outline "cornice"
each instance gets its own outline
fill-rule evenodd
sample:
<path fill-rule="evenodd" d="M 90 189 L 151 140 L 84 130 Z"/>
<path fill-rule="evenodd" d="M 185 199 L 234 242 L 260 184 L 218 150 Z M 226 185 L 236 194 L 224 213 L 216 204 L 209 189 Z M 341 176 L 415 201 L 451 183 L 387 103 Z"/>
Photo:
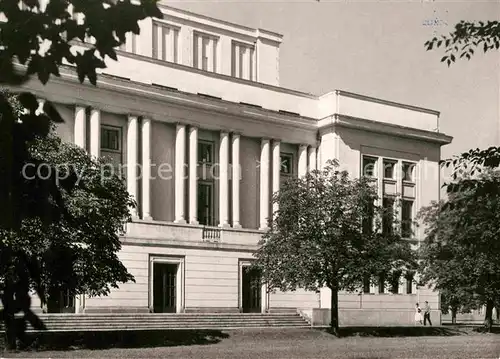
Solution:
<path fill-rule="evenodd" d="M 420 112 L 422 112 L 438 116 L 440 115 L 440 112 L 435 110 L 430 109 L 396 102 L 377 98 L 365 95 L 350 92 L 342 90 L 335 90 L 335 94 L 338 95 L 357 99 L 381 104 L 405 109 Z"/>
<path fill-rule="evenodd" d="M 188 241 L 174 239 L 160 238 L 134 237 L 124 236 L 120 238 L 123 245 L 153 246 L 156 247 L 173 247 L 191 249 L 199 249 L 223 251 L 255 252 L 259 248 L 258 245 L 247 245 L 226 243 L 222 242 Z"/>
<path fill-rule="evenodd" d="M 397 125 L 391 124 L 355 117 L 339 114 L 330 115 L 330 121 L 322 126 L 319 127 L 320 132 L 337 127 L 349 128 L 354 129 L 400 137 L 404 138 L 408 138 L 445 145 L 451 143 L 453 137 L 441 133 L 423 130 Z"/>

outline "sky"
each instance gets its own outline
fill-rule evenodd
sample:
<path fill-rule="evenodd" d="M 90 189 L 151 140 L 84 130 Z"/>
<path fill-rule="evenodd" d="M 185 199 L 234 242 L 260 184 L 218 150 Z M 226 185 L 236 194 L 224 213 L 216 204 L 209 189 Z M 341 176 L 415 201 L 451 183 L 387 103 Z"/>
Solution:
<path fill-rule="evenodd" d="M 443 51 L 425 51 L 424 43 L 434 36 L 448 33 L 459 20 L 500 20 L 500 1 L 452 1 L 408 0 L 404 1 L 308 0 L 247 1 L 237 0 L 216 1 L 212 0 L 163 0 L 167 5 L 251 27 L 258 27 L 280 33 L 284 36 L 280 49 L 280 86 L 319 95 L 338 89 L 354 92 L 383 99 L 434 109 L 440 111 L 440 131 L 454 137 L 453 143 L 442 148 L 442 158 L 447 158 L 472 148 L 500 145 L 500 52 L 485 53 L 479 52 L 469 61 L 460 61 L 450 67 L 440 62 Z M 440 19 L 435 26 L 426 25 L 433 19 Z"/>

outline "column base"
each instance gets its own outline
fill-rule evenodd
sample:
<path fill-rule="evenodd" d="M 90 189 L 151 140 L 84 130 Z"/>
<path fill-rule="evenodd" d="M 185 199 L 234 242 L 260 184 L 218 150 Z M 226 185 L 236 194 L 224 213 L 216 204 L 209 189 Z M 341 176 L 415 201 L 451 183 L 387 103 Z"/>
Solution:
<path fill-rule="evenodd" d="M 223 228 L 230 228 L 232 227 L 228 224 L 230 223 L 221 223 L 223 224 L 219 224 L 218 227 Z"/>
<path fill-rule="evenodd" d="M 143 215 L 143 216 L 142 220 L 147 221 L 153 221 L 153 217 L 150 215 Z"/>
<path fill-rule="evenodd" d="M 259 227 L 259 230 L 264 231 L 270 230 L 269 229 L 269 227 L 267 226 L 261 227 L 263 226 Z"/>
<path fill-rule="evenodd" d="M 185 219 L 177 219 L 172 223 L 181 224 L 185 224 L 187 223 Z"/>
<path fill-rule="evenodd" d="M 199 225 L 199 222 L 196 220 L 191 220 L 190 219 L 189 224 L 195 225 Z"/>
<path fill-rule="evenodd" d="M 241 229 L 242 227 L 240 223 L 238 222 L 236 223 L 234 223 L 232 227 L 235 229 Z"/>

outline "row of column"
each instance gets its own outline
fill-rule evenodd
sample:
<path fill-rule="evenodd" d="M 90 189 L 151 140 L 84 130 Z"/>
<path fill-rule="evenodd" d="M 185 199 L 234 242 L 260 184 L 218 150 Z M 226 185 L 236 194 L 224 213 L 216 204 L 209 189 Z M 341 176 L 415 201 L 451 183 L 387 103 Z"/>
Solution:
<path fill-rule="evenodd" d="M 228 132 L 220 132 L 219 157 L 219 225 L 222 227 L 230 227 L 229 220 L 229 160 L 230 136 Z M 185 199 L 184 177 L 185 151 L 186 125 L 181 124 L 177 124 L 176 129 L 175 154 L 175 223 L 187 223 L 184 212 L 184 197 Z M 198 202 L 197 186 L 198 142 L 198 128 L 194 126 L 190 126 L 188 135 L 189 147 L 188 170 L 188 181 L 189 207 L 188 220 L 190 224 L 198 224 L 197 214 Z M 233 228 L 241 228 L 240 221 L 240 184 L 239 180 L 232 180 L 232 224 Z M 240 157 L 240 133 L 231 133 L 232 173 L 232 178 L 239 179 Z"/>
<path fill-rule="evenodd" d="M 260 170 L 260 229 L 267 229 L 268 225 L 268 218 L 270 217 L 268 205 L 271 199 L 271 195 L 268 186 L 264 185 L 270 182 L 270 176 L 272 176 L 271 187 L 272 193 L 278 192 L 280 187 L 281 159 L 281 144 L 279 140 L 275 139 L 272 140 L 272 149 L 270 150 L 271 139 L 262 138 L 261 143 Z M 299 145 L 298 156 L 298 177 L 303 177 L 309 171 L 317 170 L 317 160 L 316 147 L 304 145 Z M 272 211 L 274 213 L 279 209 L 278 204 L 273 202 Z M 272 172 L 270 166 L 270 156 L 272 156 Z"/>
<path fill-rule="evenodd" d="M 189 147 L 188 170 L 188 185 L 189 211 L 187 221 L 184 213 L 185 187 L 186 137 L 186 124 L 177 124 L 176 129 L 175 152 L 175 175 L 174 179 L 175 193 L 175 223 L 183 223 L 198 224 L 197 214 L 198 202 L 197 170 L 198 160 L 198 128 L 190 125 L 188 135 Z M 272 193 L 279 191 L 281 162 L 280 141 L 263 138 L 261 142 L 260 165 L 260 210 L 259 217 L 260 229 L 266 229 L 269 216 L 269 205 Z M 230 227 L 229 218 L 229 156 L 231 147 L 232 179 L 239 179 L 240 173 L 240 134 L 222 131 L 220 135 L 219 154 L 219 227 Z M 151 152 L 151 120 L 147 118 L 142 118 L 140 132 L 141 139 L 142 169 L 140 184 L 142 188 L 141 207 L 142 219 L 151 219 L 150 204 Z M 138 116 L 129 115 L 126 132 L 127 140 L 127 191 L 137 201 L 138 187 L 138 152 L 139 126 Z M 99 109 L 92 108 L 90 112 L 89 129 L 90 138 L 88 151 L 92 156 L 100 157 L 100 139 L 101 113 Z M 298 154 L 298 177 L 304 176 L 308 170 L 313 170 L 317 169 L 316 151 L 315 147 L 300 144 Z M 86 108 L 82 106 L 75 106 L 75 126 L 74 130 L 75 144 L 85 149 L 87 145 L 86 140 Z M 241 228 L 240 219 L 240 180 L 232 180 L 232 228 Z M 134 208 L 131 216 L 138 217 L 138 211 Z M 273 213 L 278 209 L 277 204 L 273 204 Z M 272 153 L 272 171 L 269 163 Z"/>
<path fill-rule="evenodd" d="M 88 151 L 91 156 L 100 157 L 100 148 L 101 110 L 94 108 L 90 109 L 89 130 L 89 148 L 87 149 L 87 144 L 86 137 L 87 131 L 86 127 L 87 121 L 86 116 L 87 112 L 84 106 L 75 106 L 74 139 L 75 144 Z M 151 120 L 147 118 L 142 118 L 141 125 L 141 129 L 142 144 L 141 148 L 142 158 L 141 182 L 142 190 L 141 203 L 142 219 L 151 219 L 150 204 L 151 150 Z M 137 201 L 138 187 L 138 145 L 139 127 L 138 116 L 133 115 L 129 115 L 126 132 L 127 140 L 127 163 L 126 167 L 127 171 L 127 190 L 132 197 Z M 138 213 L 137 208 L 132 208 L 132 217 L 138 217 Z"/>

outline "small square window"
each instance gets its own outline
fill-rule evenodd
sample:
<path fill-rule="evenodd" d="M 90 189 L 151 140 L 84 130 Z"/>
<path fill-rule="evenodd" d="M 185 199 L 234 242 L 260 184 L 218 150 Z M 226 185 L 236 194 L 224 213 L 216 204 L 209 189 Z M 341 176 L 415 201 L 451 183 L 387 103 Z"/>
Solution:
<path fill-rule="evenodd" d="M 281 154 L 280 157 L 280 164 L 281 162 L 280 168 L 280 172 L 281 174 L 290 175 L 293 173 L 293 156 L 290 154 Z"/>
<path fill-rule="evenodd" d="M 199 142 L 198 145 L 198 162 L 205 163 L 213 163 L 213 147 L 214 149 L 213 143 L 209 142 Z"/>
<path fill-rule="evenodd" d="M 414 175 L 413 170 L 414 172 L 415 165 L 411 163 L 403 163 L 402 166 L 402 175 L 403 181 L 412 182 L 414 181 Z"/>
<path fill-rule="evenodd" d="M 363 159 L 362 175 L 366 177 L 376 177 L 377 173 L 376 168 L 377 160 L 376 158 L 364 156 Z"/>
<path fill-rule="evenodd" d="M 383 162 L 384 168 L 384 178 L 389 179 L 394 179 L 394 172 L 396 163 L 393 161 L 385 161 Z"/>

